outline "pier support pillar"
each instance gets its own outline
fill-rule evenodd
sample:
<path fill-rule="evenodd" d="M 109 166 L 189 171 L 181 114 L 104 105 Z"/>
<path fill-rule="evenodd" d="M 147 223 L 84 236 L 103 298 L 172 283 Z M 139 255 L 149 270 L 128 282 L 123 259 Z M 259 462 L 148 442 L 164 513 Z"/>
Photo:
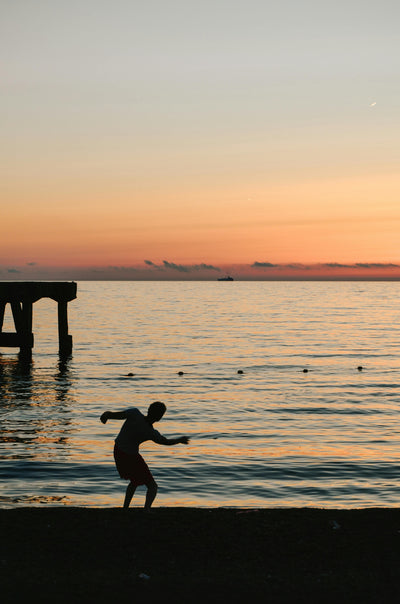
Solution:
<path fill-rule="evenodd" d="M 32 354 L 33 341 L 32 326 L 32 310 L 33 304 L 29 301 L 24 301 L 20 302 L 15 300 L 10 301 L 15 328 L 15 332 L 11 333 L 3 333 L 2 331 L 6 302 L 0 302 L 0 345 L 5 346 L 15 346 L 19 347 L 21 356 L 25 359 L 31 358 Z"/>
<path fill-rule="evenodd" d="M 6 304 L 4 301 L 0 301 L 0 334 L 2 331 L 4 320 L 5 308 Z"/>
<path fill-rule="evenodd" d="M 61 300 L 63 301 L 58 301 L 58 323 L 59 345 L 59 354 L 64 357 L 71 355 L 72 351 L 72 335 L 68 335 L 68 322 L 67 301 Z"/>
<path fill-rule="evenodd" d="M 20 356 L 25 359 L 29 359 L 32 355 L 33 341 L 32 324 L 33 308 L 33 303 L 29 301 L 23 301 L 21 304 L 21 318 L 22 322 L 21 329 L 21 335 Z"/>

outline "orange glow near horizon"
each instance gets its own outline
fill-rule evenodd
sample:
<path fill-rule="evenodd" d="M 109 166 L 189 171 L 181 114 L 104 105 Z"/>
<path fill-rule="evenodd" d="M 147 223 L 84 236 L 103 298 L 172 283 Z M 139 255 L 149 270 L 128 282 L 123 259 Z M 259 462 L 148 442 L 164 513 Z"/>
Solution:
<path fill-rule="evenodd" d="M 205 263 L 231 265 L 266 261 L 283 264 L 354 263 L 358 262 L 397 263 L 400 259 L 398 248 L 398 232 L 400 213 L 398 204 L 399 178 L 392 174 L 340 179 L 330 179 L 254 186 L 248 194 L 228 189 L 216 193 L 206 187 L 201 191 L 166 191 L 161 199 L 149 191 L 138 200 L 137 194 L 128 192 L 112 201 L 112 190 L 106 190 L 97 198 L 69 199 L 66 192 L 58 198 L 57 204 L 43 196 L 39 205 L 33 201 L 23 213 L 17 199 L 3 209 L 2 221 L 4 232 L 0 245 L 2 265 L 21 266 L 31 262 L 46 267 L 74 267 L 141 266 L 146 259 L 158 263 L 164 260 L 182 264 Z"/>

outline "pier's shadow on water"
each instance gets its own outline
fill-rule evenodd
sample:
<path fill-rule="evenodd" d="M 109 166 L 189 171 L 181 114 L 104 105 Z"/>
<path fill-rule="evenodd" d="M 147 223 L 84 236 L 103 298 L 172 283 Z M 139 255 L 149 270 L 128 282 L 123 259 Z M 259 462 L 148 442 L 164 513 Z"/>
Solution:
<path fill-rule="evenodd" d="M 0 354 L 0 409 L 3 409 L 10 404 L 16 404 L 36 400 L 38 396 L 44 397 L 43 402 L 52 394 L 48 391 L 47 374 L 45 381 L 39 373 L 35 372 L 35 364 L 32 358 L 27 357 L 23 354 L 19 354 L 14 357 L 8 357 Z M 70 369 L 71 357 L 65 357 L 60 355 L 53 374 L 56 398 L 58 401 L 67 400 L 71 385 L 71 373 Z"/>
<path fill-rule="evenodd" d="M 71 360 L 59 357 L 51 369 L 35 368 L 35 361 L 27 359 L 24 355 L 6 356 L 0 354 L 0 420 L 1 424 L 0 439 L 0 505 L 43 503 L 60 501 L 65 498 L 50 493 L 52 478 L 49 463 L 61 461 L 69 454 L 71 435 L 74 431 L 72 419 L 71 378 Z"/>

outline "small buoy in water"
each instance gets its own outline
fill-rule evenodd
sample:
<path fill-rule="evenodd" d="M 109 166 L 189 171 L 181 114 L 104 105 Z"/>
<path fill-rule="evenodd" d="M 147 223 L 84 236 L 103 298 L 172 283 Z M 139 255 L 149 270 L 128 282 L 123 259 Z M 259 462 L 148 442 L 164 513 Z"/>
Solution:
<path fill-rule="evenodd" d="M 244 373 L 243 370 L 238 370 L 237 373 L 239 374 L 243 374 Z"/>
<path fill-rule="evenodd" d="M 363 369 L 363 367 L 361 366 L 359 366 L 357 367 L 358 371 L 362 371 Z"/>
<path fill-rule="evenodd" d="M 183 371 L 179 371 L 178 374 L 178 375 L 182 376 L 180 375 L 184 375 L 184 372 Z"/>
<path fill-rule="evenodd" d="M 308 371 L 307 367 L 306 369 L 305 367 L 303 370 L 303 373 L 307 373 Z"/>

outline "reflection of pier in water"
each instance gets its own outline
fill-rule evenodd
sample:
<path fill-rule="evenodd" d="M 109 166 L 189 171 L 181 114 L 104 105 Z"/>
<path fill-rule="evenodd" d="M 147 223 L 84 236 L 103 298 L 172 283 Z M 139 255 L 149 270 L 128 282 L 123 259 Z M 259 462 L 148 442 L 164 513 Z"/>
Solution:
<path fill-rule="evenodd" d="M 0 460 L 13 459 L 36 459 L 41 460 L 62 458 L 68 455 L 69 443 L 69 437 L 74 430 L 70 409 L 71 403 L 70 396 L 71 380 L 68 362 L 59 362 L 55 371 L 52 375 L 36 376 L 33 363 L 24 363 L 16 359 L 0 359 L 0 397 L 1 401 L 0 414 L 2 428 L 0 436 Z"/>
<path fill-rule="evenodd" d="M 72 353 L 72 337 L 68 332 L 68 321 L 67 308 L 68 302 L 76 298 L 77 286 L 72 282 L 0 282 L 0 347 L 19 347 L 21 355 L 30 358 L 34 342 L 32 329 L 33 303 L 43 298 L 50 298 L 58 303 L 58 322 L 59 354 L 65 357 Z M 2 332 L 6 304 L 10 304 L 14 321 L 15 332 Z"/>
<path fill-rule="evenodd" d="M 0 420 L 1 424 L 0 439 L 0 506 L 14 506 L 17 502 L 25 505 L 49 503 L 68 503 L 68 497 L 60 492 L 61 471 L 66 470 L 64 465 L 71 455 L 71 441 L 77 429 L 73 419 L 72 407 L 76 401 L 71 396 L 72 377 L 69 365 L 71 360 L 59 361 L 50 373 L 35 370 L 34 362 L 26 362 L 16 358 L 4 358 L 0 357 Z"/>

